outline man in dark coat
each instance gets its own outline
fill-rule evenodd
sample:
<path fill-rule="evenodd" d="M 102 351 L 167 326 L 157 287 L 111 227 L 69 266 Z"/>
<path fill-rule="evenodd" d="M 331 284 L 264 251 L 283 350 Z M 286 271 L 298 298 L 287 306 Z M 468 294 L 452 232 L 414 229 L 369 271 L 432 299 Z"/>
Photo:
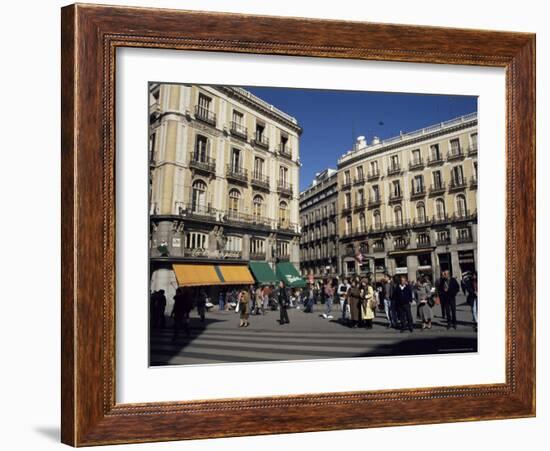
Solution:
<path fill-rule="evenodd" d="M 450 329 L 451 325 L 455 330 L 457 326 L 456 311 L 456 294 L 460 291 L 460 287 L 456 279 L 450 275 L 450 271 L 447 270 L 443 271 L 437 288 L 442 308 L 445 312 L 445 315 L 447 319 L 447 329 Z"/>
<path fill-rule="evenodd" d="M 400 276 L 400 281 L 398 285 L 393 288 L 393 299 L 395 302 L 401 325 L 401 332 L 403 332 L 407 329 L 411 332 L 413 332 L 414 324 L 411 311 L 411 303 L 413 299 L 413 295 L 410 284 L 407 283 L 407 278 L 404 276 Z"/>
<path fill-rule="evenodd" d="M 171 314 L 174 319 L 174 330 L 173 341 L 178 338 L 179 331 L 183 329 L 186 335 L 190 337 L 189 320 L 190 313 L 193 307 L 193 298 L 191 290 L 187 288 L 178 287 L 174 299 L 174 306 Z"/>
<path fill-rule="evenodd" d="M 289 296 L 288 291 L 285 285 L 284 281 L 281 280 L 279 285 L 278 296 L 277 298 L 279 306 L 280 314 L 280 325 L 287 324 L 289 323 L 289 319 L 287 309 L 290 304 Z"/>

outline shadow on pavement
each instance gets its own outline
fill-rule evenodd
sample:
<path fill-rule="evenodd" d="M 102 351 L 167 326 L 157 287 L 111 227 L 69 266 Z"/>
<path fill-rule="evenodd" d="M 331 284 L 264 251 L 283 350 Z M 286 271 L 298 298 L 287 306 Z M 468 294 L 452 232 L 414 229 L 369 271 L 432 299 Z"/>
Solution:
<path fill-rule="evenodd" d="M 387 356 L 395 356 L 418 355 L 435 354 L 456 353 L 477 352 L 477 338 L 473 337 L 446 337 L 433 337 L 409 338 L 387 344 L 379 345 L 371 351 L 356 355 L 359 357 Z M 408 331 L 404 333 L 410 334 Z"/>

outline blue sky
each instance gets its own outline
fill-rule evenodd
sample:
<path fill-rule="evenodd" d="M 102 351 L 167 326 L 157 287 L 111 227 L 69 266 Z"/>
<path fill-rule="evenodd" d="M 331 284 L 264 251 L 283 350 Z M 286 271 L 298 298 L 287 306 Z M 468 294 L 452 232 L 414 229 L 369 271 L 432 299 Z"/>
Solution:
<path fill-rule="evenodd" d="M 300 158 L 303 164 L 300 174 L 300 191 L 310 184 L 316 173 L 328 167 L 336 168 L 337 159 L 351 147 L 356 137 L 362 135 L 366 136 L 369 143 L 374 135 L 384 139 L 399 135 L 400 131 L 409 132 L 465 114 L 477 111 L 477 98 L 472 96 L 429 95 L 373 92 L 366 92 L 246 87 L 244 88 L 280 109 L 297 118 L 304 130 L 300 142 Z"/>

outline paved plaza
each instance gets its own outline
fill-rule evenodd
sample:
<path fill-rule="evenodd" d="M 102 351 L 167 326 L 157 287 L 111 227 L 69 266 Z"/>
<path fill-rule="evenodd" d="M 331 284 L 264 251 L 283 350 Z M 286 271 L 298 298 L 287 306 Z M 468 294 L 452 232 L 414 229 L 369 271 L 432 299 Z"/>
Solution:
<path fill-rule="evenodd" d="M 324 305 L 317 304 L 313 313 L 304 313 L 302 309 L 289 309 L 290 324 L 279 326 L 279 312 L 270 310 L 263 315 L 251 315 L 249 328 L 239 328 L 239 315 L 233 311 L 218 311 L 217 306 L 207 314 L 205 322 L 201 323 L 195 309 L 191 315 L 191 334 L 188 338 L 182 333 L 174 342 L 173 337 L 172 320 L 167 318 L 167 328 L 153 330 L 151 337 L 151 365 L 173 365 L 263 361 L 300 360 L 398 355 L 437 354 L 455 352 L 477 352 L 477 334 L 472 328 L 470 308 L 464 302 L 464 298 L 460 295 L 457 299 L 458 327 L 447 331 L 439 306 L 434 307 L 435 318 L 432 329 L 422 331 L 418 319 L 414 332 L 402 332 L 386 328 L 387 322 L 383 312 L 378 311 L 372 329 L 357 328 L 353 329 L 344 326 L 339 320 L 341 313 L 338 305 L 333 308 L 333 319 L 322 319 Z M 413 307 L 413 317 L 417 310 Z"/>

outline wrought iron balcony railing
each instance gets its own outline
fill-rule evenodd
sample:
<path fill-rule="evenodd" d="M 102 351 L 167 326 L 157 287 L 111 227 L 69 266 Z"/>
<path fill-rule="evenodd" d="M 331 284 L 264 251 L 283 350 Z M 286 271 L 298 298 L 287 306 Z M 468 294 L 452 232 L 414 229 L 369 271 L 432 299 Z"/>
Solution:
<path fill-rule="evenodd" d="M 248 128 L 239 123 L 232 120 L 230 128 L 230 133 L 235 136 L 245 140 L 249 139 L 248 138 Z"/>
<path fill-rule="evenodd" d="M 201 121 L 209 124 L 213 126 L 216 126 L 216 114 L 212 112 L 207 108 L 196 104 L 195 109 L 195 118 Z"/>
<path fill-rule="evenodd" d="M 216 167 L 216 163 L 215 159 L 200 155 L 196 153 L 192 152 L 190 155 L 190 162 L 189 164 L 190 168 L 210 173 L 215 173 Z"/>
<path fill-rule="evenodd" d="M 226 177 L 235 181 L 243 183 L 248 183 L 248 170 L 241 167 L 228 164 L 226 170 Z"/>

